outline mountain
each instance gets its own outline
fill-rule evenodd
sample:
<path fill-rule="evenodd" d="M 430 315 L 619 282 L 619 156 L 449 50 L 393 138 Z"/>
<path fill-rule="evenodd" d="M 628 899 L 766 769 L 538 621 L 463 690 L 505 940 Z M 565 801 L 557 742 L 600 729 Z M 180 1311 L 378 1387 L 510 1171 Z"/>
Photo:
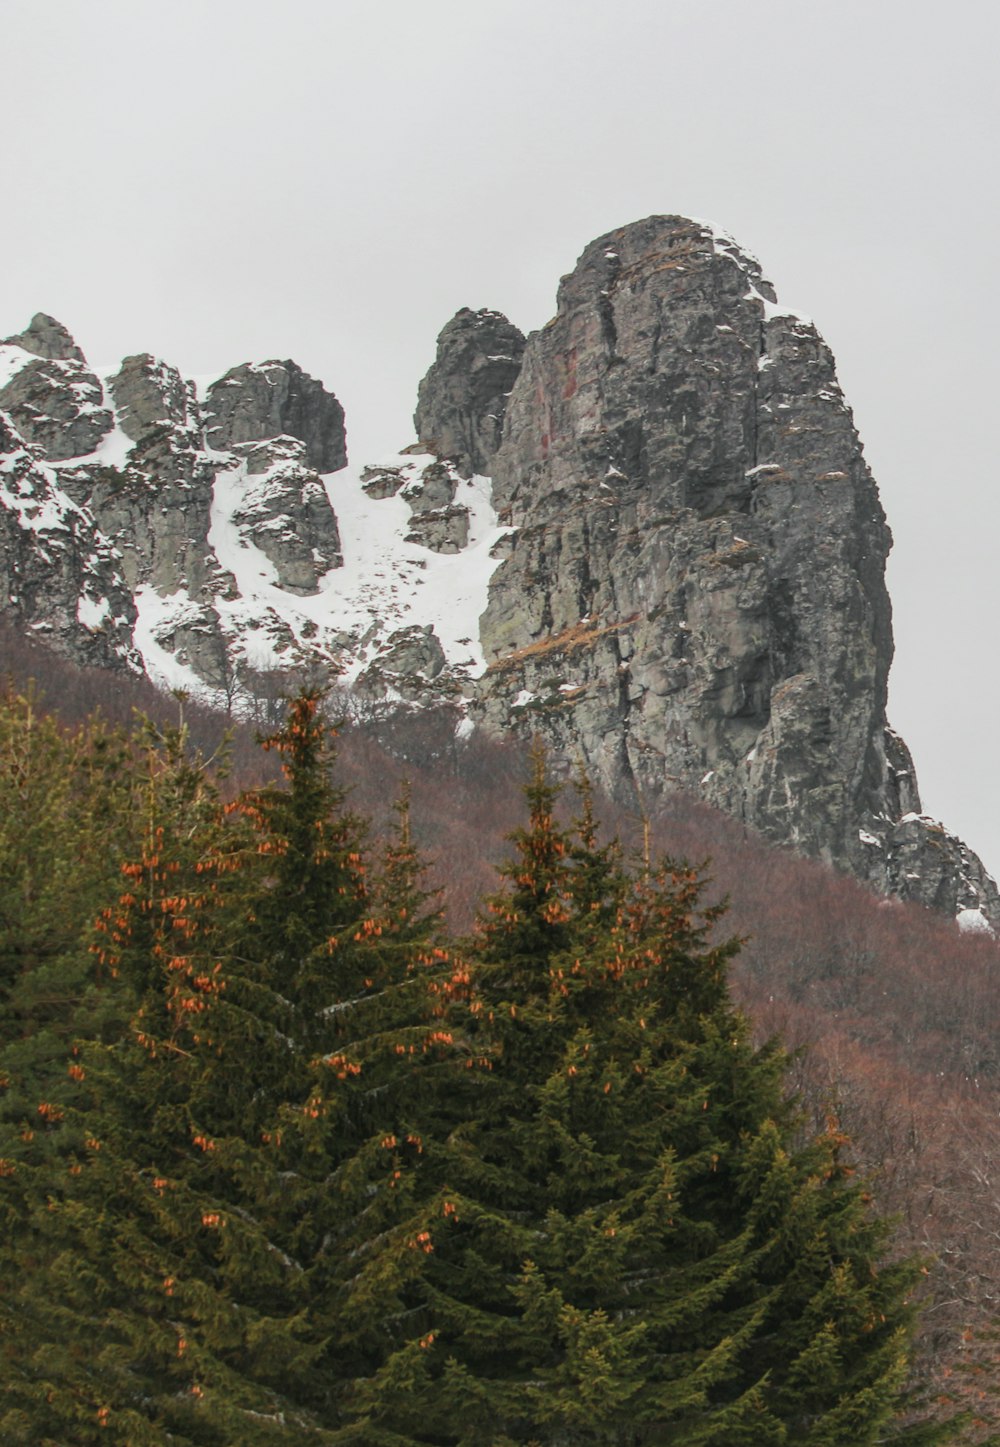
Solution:
<path fill-rule="evenodd" d="M 1000 924 L 1000 894 L 980 861 L 944 827 L 922 814 L 912 759 L 885 719 L 893 631 L 883 569 L 892 539 L 829 350 L 810 321 L 780 306 L 756 259 L 716 228 L 679 217 L 651 217 L 593 241 L 559 289 L 556 317 L 528 339 L 497 311 L 462 309 L 440 333 L 436 361 L 419 386 L 415 444 L 361 467 L 348 467 L 343 410 L 333 395 L 290 360 L 239 365 L 202 389 L 151 355 L 129 356 L 115 372 L 97 375 L 66 328 L 42 314 L 0 346 L 0 559 L 6 575 L 0 610 L 68 655 L 216 697 L 230 707 L 292 671 L 336 677 L 358 713 L 451 706 L 458 730 L 544 736 L 560 756 L 581 761 L 613 796 L 648 813 L 677 788 L 696 793 L 769 838 L 826 860 L 887 893 L 917 900 L 971 925 Z"/>

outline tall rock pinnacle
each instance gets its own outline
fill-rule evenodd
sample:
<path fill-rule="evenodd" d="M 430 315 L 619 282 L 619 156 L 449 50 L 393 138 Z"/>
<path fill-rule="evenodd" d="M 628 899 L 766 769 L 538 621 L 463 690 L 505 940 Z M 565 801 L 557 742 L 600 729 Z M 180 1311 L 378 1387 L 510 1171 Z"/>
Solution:
<path fill-rule="evenodd" d="M 462 309 L 450 320 L 438 338 L 436 359 L 420 384 L 414 423 L 420 443 L 440 458 L 451 460 L 462 477 L 489 473 L 501 439 L 508 397 L 520 370 L 525 344 L 524 335 L 498 311 Z"/>
<path fill-rule="evenodd" d="M 485 718 L 495 727 L 540 730 L 563 752 L 579 755 L 618 796 L 652 802 L 663 790 L 686 787 L 773 838 L 838 864 L 883 889 L 913 894 L 896 857 L 911 833 L 927 841 L 910 756 L 885 721 L 887 678 L 892 656 L 891 611 L 883 574 L 891 536 L 827 347 L 811 322 L 778 306 L 756 260 L 710 226 L 678 217 L 651 217 L 592 242 L 560 287 L 556 318 L 529 339 L 493 470 L 495 506 L 514 531 L 480 626 L 489 668 L 483 692 Z M 995 886 L 953 839 L 954 905 L 999 912 Z"/>

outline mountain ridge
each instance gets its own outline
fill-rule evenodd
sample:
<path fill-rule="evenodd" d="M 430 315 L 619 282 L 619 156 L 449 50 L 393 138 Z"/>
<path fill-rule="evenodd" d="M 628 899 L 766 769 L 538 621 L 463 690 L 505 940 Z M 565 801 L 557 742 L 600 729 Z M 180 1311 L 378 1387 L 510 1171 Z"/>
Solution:
<path fill-rule="evenodd" d="M 4 505 L 5 611 L 67 653 L 212 695 L 232 707 L 274 669 L 341 679 L 359 711 L 452 706 L 459 729 L 544 736 L 559 757 L 580 758 L 611 794 L 646 811 L 676 787 L 699 794 L 765 835 L 848 870 L 881 892 L 916 899 L 971 923 L 1000 923 L 1000 894 L 978 858 L 921 810 L 912 759 L 884 716 L 893 636 L 883 568 L 892 539 L 829 350 L 811 321 L 781 306 L 758 261 L 718 228 L 681 217 L 651 217 L 596 239 L 560 284 L 555 318 L 527 339 L 499 312 L 462 309 L 441 332 L 435 363 L 419 386 L 415 444 L 374 464 L 349 467 L 340 402 L 292 361 L 240 364 L 199 394 L 174 368 L 141 354 L 101 380 L 63 326 L 42 314 L 0 347 Z M 25 499 L 46 500 L 52 524 L 43 539 Z"/>

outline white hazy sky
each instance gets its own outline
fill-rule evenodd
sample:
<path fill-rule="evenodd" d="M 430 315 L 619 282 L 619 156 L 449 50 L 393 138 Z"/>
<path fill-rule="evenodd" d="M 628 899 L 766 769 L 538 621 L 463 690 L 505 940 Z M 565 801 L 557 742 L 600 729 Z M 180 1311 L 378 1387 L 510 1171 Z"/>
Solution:
<path fill-rule="evenodd" d="M 0 336 L 20 330 L 37 309 L 59 316 L 98 366 L 148 349 L 192 374 L 217 373 L 240 361 L 292 356 L 344 401 L 353 459 L 407 443 L 417 383 L 433 357 L 437 331 L 460 306 L 500 308 L 527 332 L 552 315 L 557 280 L 595 235 L 657 211 L 713 219 L 759 255 L 783 302 L 811 314 L 833 348 L 897 543 L 888 569 L 897 633 L 889 716 L 914 751 L 925 804 L 1000 870 L 994 742 L 1000 676 L 992 648 L 998 597 L 995 438 L 1000 357 L 996 344 L 998 177 L 1000 8 L 986 0 L 616 0 L 419 0 L 0 0 L 4 64 L 0 158 Z"/>

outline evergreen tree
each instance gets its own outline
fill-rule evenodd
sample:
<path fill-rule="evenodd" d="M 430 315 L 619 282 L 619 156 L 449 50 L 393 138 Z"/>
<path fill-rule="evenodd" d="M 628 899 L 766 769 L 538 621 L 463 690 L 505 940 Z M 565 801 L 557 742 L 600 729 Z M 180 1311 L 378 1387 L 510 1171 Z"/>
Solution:
<path fill-rule="evenodd" d="M 423 1283 L 423 1335 L 375 1376 L 370 1396 L 386 1440 L 442 1444 L 525 1442 L 735 1447 L 760 1441 L 808 1447 L 933 1440 L 933 1431 L 896 1427 L 907 1369 L 914 1263 L 883 1264 L 887 1234 L 842 1157 L 843 1140 L 834 1129 L 804 1147 L 796 1145 L 796 1116 L 782 1094 L 784 1060 L 777 1048 L 753 1049 L 746 1023 L 729 1002 L 725 971 L 738 942 L 712 943 L 721 910 L 701 907 L 702 883 L 694 871 L 669 867 L 629 878 L 612 850 L 598 850 L 588 806 L 574 835 L 554 822 L 555 792 L 537 762 L 527 795 L 531 822 L 514 836 L 515 853 L 470 949 L 477 1049 L 490 1067 L 452 1085 L 461 1110 L 438 1164 L 453 1210 L 446 1229 L 437 1232 Z"/>
<path fill-rule="evenodd" d="M 17 1157 L 20 1134 L 38 1122 L 37 1106 L 45 1100 L 61 1110 L 74 1038 L 115 1029 L 115 993 L 100 989 L 108 980 L 95 980 L 89 951 L 91 922 L 132 843 L 131 804 L 134 793 L 133 763 L 125 740 L 94 722 L 70 731 L 42 712 L 31 690 L 20 696 L 8 690 L 0 699 L 0 1158 Z"/>
<path fill-rule="evenodd" d="M 13 1384 L 6 1424 L 9 1440 L 236 1443 L 339 1440 L 359 1412 L 349 1401 L 352 1378 L 384 1357 L 398 1292 L 421 1258 L 407 1184 L 423 1144 L 409 1124 L 411 1063 L 436 1049 L 431 985 L 448 960 L 434 951 L 405 818 L 372 890 L 368 887 L 360 828 L 329 779 L 331 757 L 316 695 L 294 702 L 286 725 L 266 742 L 281 754 L 287 787 L 259 791 L 223 811 L 203 770 L 174 735 L 150 750 L 140 855 L 124 867 L 126 889 L 103 915 L 99 967 L 127 981 L 137 1005 L 123 1039 L 83 1049 L 74 1122 L 80 1149 L 67 1182 L 48 1180 L 15 1263 L 26 1277 L 17 1305 L 34 1329 L 10 1350 Z M 367 1272 L 357 1266 L 371 1232 L 395 1241 L 395 1265 Z"/>
<path fill-rule="evenodd" d="M 125 1035 L 108 1044 L 93 1040 L 80 1050 L 77 1107 L 66 1115 L 78 1149 L 65 1180 L 49 1179 L 15 1257 L 24 1277 L 17 1305 L 34 1330 L 11 1345 L 13 1399 L 31 1423 L 30 1441 L 160 1441 L 167 1432 L 183 1442 L 268 1441 L 280 1434 L 281 1374 L 299 1367 L 303 1354 L 296 1325 L 302 1295 L 294 1262 L 270 1236 L 262 1204 L 282 1193 L 258 1161 L 264 1154 L 255 1132 L 268 1114 L 267 1088 L 281 1090 L 287 1053 L 280 1038 L 281 1005 L 255 962 L 234 958 L 225 941 L 233 916 L 227 885 L 239 863 L 242 841 L 234 839 L 201 767 L 187 759 L 182 735 L 147 742 L 141 850 L 123 869 L 125 890 L 103 913 L 98 968 L 124 981 L 136 1004 Z"/>
<path fill-rule="evenodd" d="M 75 924 L 43 941 L 47 878 L 77 879 L 87 913 L 120 846 L 80 866 L 56 822 L 72 768 L 51 739 L 53 793 L 35 851 L 40 892 L 27 889 L 3 1004 L 52 959 L 91 1014 L 21 1012 L 45 1059 L 9 1120 L 10 1169 L 0 1176 L 0 1205 L 14 1229 L 0 1247 L 1 1438 L 12 1443 L 353 1443 L 360 1447 L 531 1443 L 735 1447 L 757 1442 L 813 1447 L 946 1441 L 949 1430 L 902 1426 L 915 1264 L 886 1262 L 887 1235 L 851 1170 L 837 1123 L 806 1143 L 783 1091 L 784 1057 L 775 1046 L 755 1050 L 726 985 L 736 941 L 717 939 L 722 910 L 705 907 L 698 872 L 675 866 L 629 871 L 615 845 L 601 845 L 587 789 L 575 825 L 562 827 L 540 753 L 527 790 L 529 816 L 472 939 L 458 952 L 442 946 L 435 900 L 423 887 L 405 795 L 378 863 L 331 779 L 332 749 L 318 694 L 303 694 L 266 745 L 280 754 L 286 782 L 222 805 L 202 764 L 188 757 L 183 730 L 144 742 L 141 788 L 133 768 L 96 827 L 105 841 L 133 840 L 86 974 Z M 24 1104 L 58 1061 L 61 1092 L 28 1128 Z M 118 776 L 93 748 L 85 766 Z"/>
<path fill-rule="evenodd" d="M 42 711 L 32 690 L 20 696 L 8 688 L 0 697 L 0 1241 L 6 1243 L 0 1254 L 0 1376 L 5 1384 L 16 1376 L 11 1352 L 23 1360 L 32 1334 L 21 1303 L 21 1287 L 36 1265 L 32 1211 L 48 1189 L 78 1169 L 77 1139 L 66 1118 L 84 1072 L 75 1041 L 80 1037 L 113 1039 L 128 1016 L 128 995 L 107 973 L 97 975 L 90 952 L 91 922 L 133 840 L 131 804 L 135 794 L 134 762 L 125 739 L 95 722 L 70 730 Z M 18 1441 L 0 1410 L 0 1438 Z M 24 1440 L 36 1441 L 32 1426 Z"/>

